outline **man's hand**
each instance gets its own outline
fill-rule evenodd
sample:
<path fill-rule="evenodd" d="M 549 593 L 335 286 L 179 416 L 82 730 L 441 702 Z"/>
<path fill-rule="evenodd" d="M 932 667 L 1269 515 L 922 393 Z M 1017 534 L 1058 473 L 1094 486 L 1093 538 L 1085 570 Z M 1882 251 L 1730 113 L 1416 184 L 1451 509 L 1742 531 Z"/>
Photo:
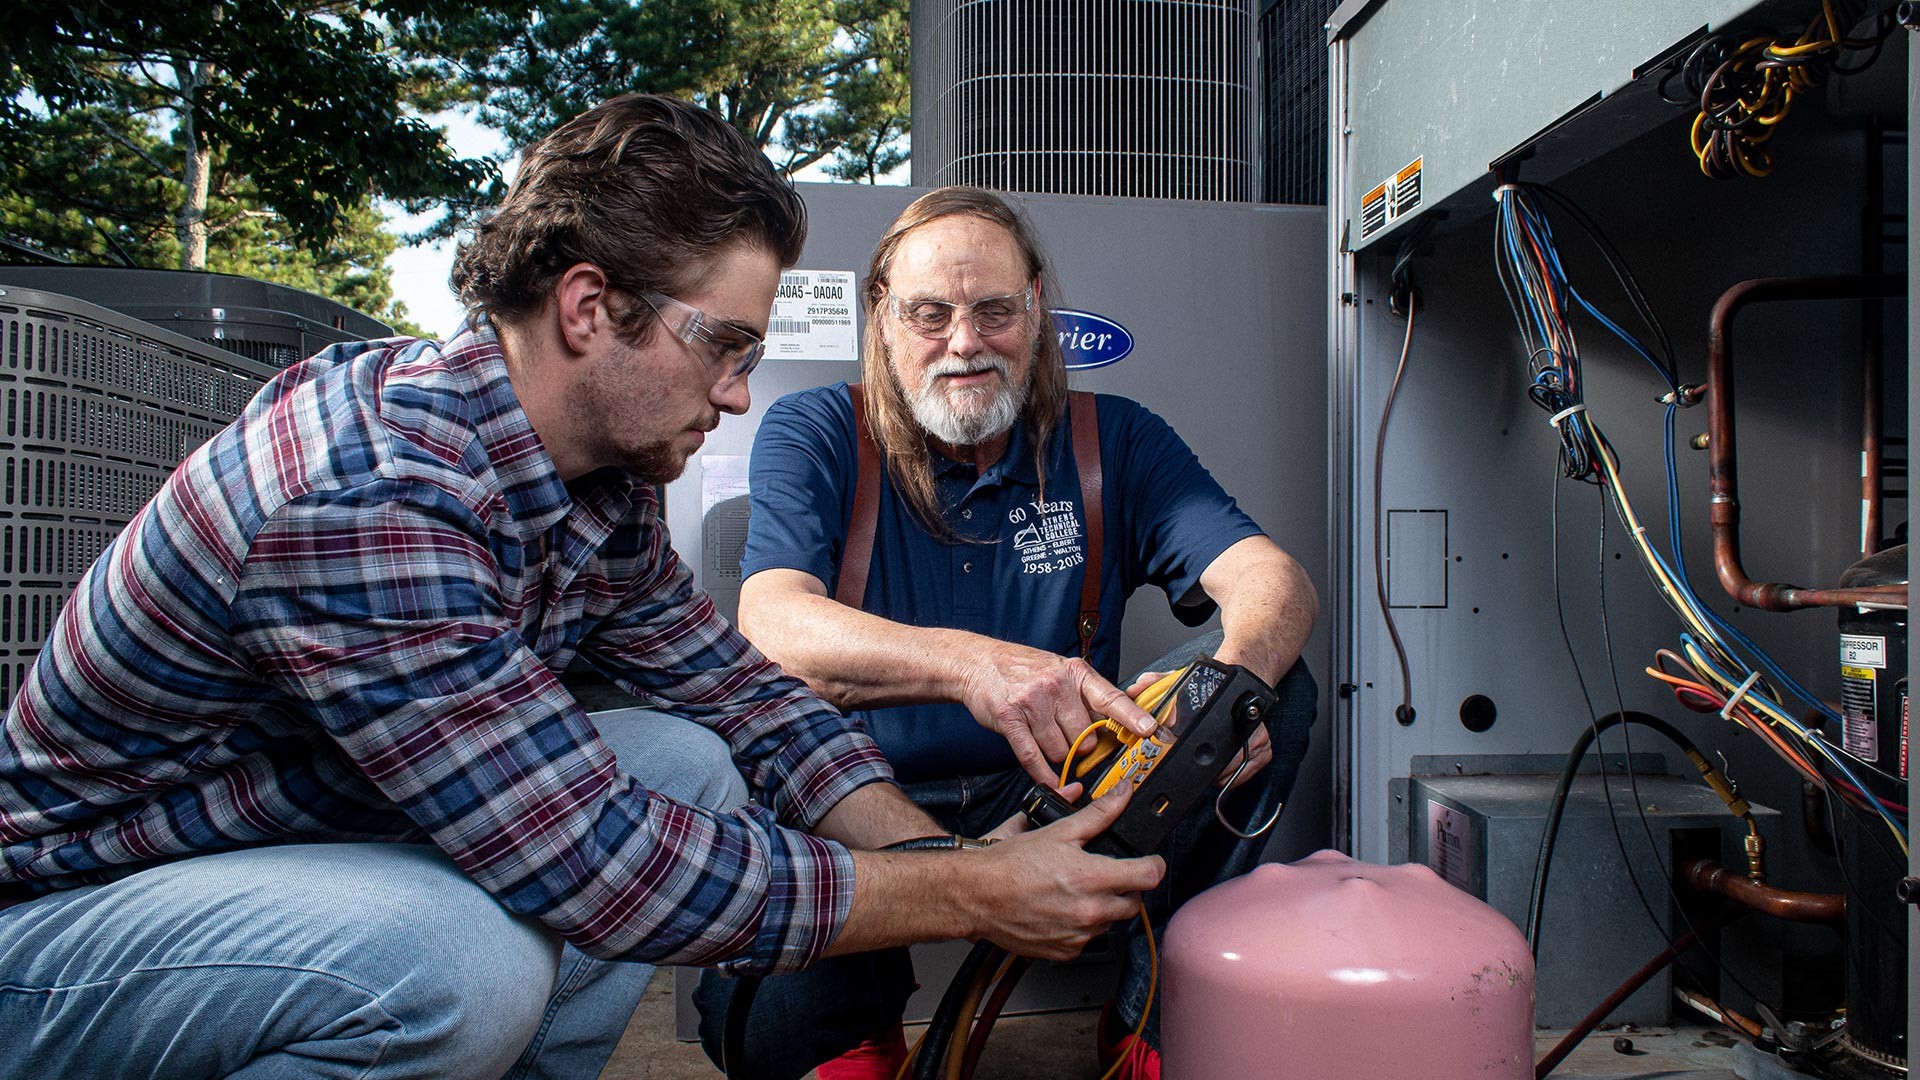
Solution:
<path fill-rule="evenodd" d="M 1251 779 L 1272 760 L 1271 740 L 1265 725 L 1256 727 L 1245 746 L 1228 762 L 1216 781 L 1216 785 L 1226 785 L 1231 778 L 1233 787 L 1238 787 Z M 1125 690 L 1128 698 L 1136 698 L 1149 687 L 1164 678 L 1166 673 L 1158 672 L 1144 672 Z M 1233 773 L 1250 758 L 1246 768 L 1236 778 Z"/>
<path fill-rule="evenodd" d="M 993 860 L 987 879 L 1005 886 L 978 892 L 983 937 L 1017 955 L 1064 961 L 1078 955 L 1090 939 L 1137 913 L 1140 893 L 1157 885 L 1166 870 L 1162 858 L 1115 859 L 1083 851 L 1084 844 L 1110 826 L 1126 805 L 1131 789 L 1112 791 L 1083 809 L 1044 828 L 1018 833 L 987 849 L 967 854 L 982 861 Z"/>
<path fill-rule="evenodd" d="M 1083 851 L 1085 843 L 1111 826 L 1131 796 L 1130 786 L 1102 797 L 1091 805 L 1043 828 L 1023 831 L 1021 822 L 1010 821 L 994 832 L 1002 841 L 984 849 L 955 852 L 852 851 L 856 871 L 855 892 L 847 920 L 824 954 L 833 956 L 925 941 L 959 938 L 986 939 L 1019 955 L 1056 959 L 1075 957 L 1092 937 L 1136 912 L 1140 893 L 1155 886 L 1166 872 L 1161 858 L 1115 859 Z M 1069 784 L 1064 792 L 1077 797 L 1078 785 Z"/>
<path fill-rule="evenodd" d="M 1152 734 L 1157 726 L 1153 718 L 1083 661 L 1011 643 L 995 642 L 986 650 L 964 682 L 960 699 L 980 724 L 1004 736 L 1021 766 L 1036 780 L 1054 787 L 1059 779 L 1048 763 L 1061 761 L 1075 738 L 1097 719 L 1109 716 L 1143 737 Z"/>

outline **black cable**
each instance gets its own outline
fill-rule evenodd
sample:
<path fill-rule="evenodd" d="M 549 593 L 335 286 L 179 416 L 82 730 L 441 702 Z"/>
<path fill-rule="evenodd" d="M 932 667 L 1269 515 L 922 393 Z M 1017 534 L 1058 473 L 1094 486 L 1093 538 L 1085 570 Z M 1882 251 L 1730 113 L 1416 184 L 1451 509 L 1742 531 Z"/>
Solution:
<path fill-rule="evenodd" d="M 1558 508 L 1559 478 L 1557 474 L 1553 479 L 1551 511 L 1553 581 L 1555 608 L 1563 643 L 1574 671 L 1596 741 L 1599 715 L 1595 707 L 1565 621 L 1558 548 Z M 1665 938 L 1665 931 L 1637 877 L 1634 873 L 1618 828 L 1618 822 L 1605 767 L 1601 769 L 1602 789 L 1625 872 L 1653 927 Z M 1604 765 L 1604 746 L 1601 759 Z"/>
<path fill-rule="evenodd" d="M 729 1080 L 745 1080 L 745 1047 L 752 1005 L 763 980 L 762 976 L 748 974 L 735 977 L 723 1028 L 720 1064 Z M 959 850 L 963 845 L 963 839 L 956 835 L 936 835 L 899 841 L 880 850 L 887 851 Z"/>
<path fill-rule="evenodd" d="M 1855 882 L 1847 867 L 1847 840 L 1839 826 L 1839 820 L 1832 810 L 1832 803 L 1839 802 L 1844 808 L 1846 804 L 1831 787 L 1825 793 L 1830 832 L 1835 849 L 1835 860 L 1849 899 L 1848 915 L 1851 919 L 1857 911 L 1863 911 L 1876 930 L 1887 938 L 1890 944 L 1904 946 L 1907 934 L 1888 925 Z M 1905 866 L 1907 862 L 1882 846 L 1880 850 L 1883 856 L 1895 859 L 1898 866 Z M 1875 827 L 1860 830 L 1866 835 L 1879 836 L 1878 822 L 1877 818 L 1872 823 Z"/>
<path fill-rule="evenodd" d="M 1525 929 L 1526 936 L 1537 960 L 1539 934 L 1552 858 L 1557 844 L 1557 835 L 1571 787 L 1587 752 L 1601 732 L 1625 723 L 1637 724 L 1655 730 L 1684 751 L 1698 752 L 1698 748 L 1682 732 L 1666 721 L 1647 713 L 1623 710 L 1608 714 L 1580 732 L 1563 765 L 1550 805 L 1536 859 L 1536 866 Z M 1606 769 L 1603 752 L 1600 762 L 1602 773 Z"/>
<path fill-rule="evenodd" d="M 1627 769 L 1635 810 L 1648 846 L 1649 854 L 1660 875 L 1668 897 L 1674 901 L 1672 909 L 1687 933 L 1699 933 L 1678 894 L 1667 858 L 1663 857 L 1646 814 L 1645 801 L 1639 793 L 1636 770 L 1633 764 L 1630 729 L 1623 727 L 1622 733 Z M 1605 527 L 1609 502 L 1603 485 L 1600 490 L 1598 605 L 1609 675 L 1619 711 L 1626 711 L 1617 672 L 1617 664 L 1612 646 L 1604 585 L 1606 564 Z M 1609 814 L 1616 842 L 1627 870 L 1657 932 L 1671 943 L 1674 939 L 1656 917 L 1627 860 L 1626 845 L 1620 832 L 1604 767 L 1601 772 L 1603 789 L 1607 792 Z M 1756 1002 L 1762 999 L 1722 961 L 1717 952 L 1703 942 L 1702 949 L 1719 971 Z M 1700 978 L 1681 964 L 1679 969 L 1695 979 Z M 1600 752 L 1604 763 L 1604 745 Z"/>
<path fill-rule="evenodd" d="M 1597 490 L 1599 501 L 1597 588 L 1598 611 L 1602 633 L 1603 650 L 1607 663 L 1607 670 L 1616 701 L 1617 711 L 1625 712 L 1624 698 L 1617 673 L 1617 663 L 1611 641 L 1605 585 L 1606 557 L 1606 526 L 1609 503 L 1603 482 Z M 1626 767 L 1634 807 L 1648 846 L 1648 852 L 1660 872 L 1670 897 L 1678 898 L 1667 863 L 1662 856 L 1646 813 L 1645 802 L 1638 788 L 1637 770 L 1634 764 L 1630 729 L 1623 728 L 1621 733 Z M 1687 920 L 1683 908 L 1680 913 L 1683 922 Z M 1621 839 L 1623 856 L 1625 846 Z"/>
<path fill-rule="evenodd" d="M 1555 607 L 1563 642 L 1574 671 L 1591 724 L 1597 724 L 1599 716 L 1594 705 L 1565 621 L 1558 550 L 1558 507 L 1559 477 L 1556 473 L 1553 479 L 1552 510 L 1551 514 L 1553 579 Z M 1618 818 L 1605 768 L 1601 770 L 1602 787 L 1614 836 L 1621 857 L 1623 870 L 1654 930 L 1671 944 L 1672 939 L 1666 932 L 1637 876 L 1634 872 L 1619 830 Z"/>
<path fill-rule="evenodd" d="M 1552 200 L 1578 224 L 1598 249 L 1635 311 L 1651 332 L 1665 364 L 1663 374 L 1671 389 L 1677 390 L 1677 357 L 1670 338 L 1631 270 L 1613 243 L 1587 211 L 1561 191 L 1544 185 L 1528 184 L 1528 190 L 1536 191 Z"/>
<path fill-rule="evenodd" d="M 913 1063 L 912 1080 L 943 1080 L 954 1034 L 960 1029 L 962 1012 L 969 997 L 971 986 L 984 968 L 995 969 L 1007 953 L 989 941 L 982 941 L 975 944 L 961 964 L 943 996 L 920 1043 Z M 970 1024 L 973 1017 L 967 1016 L 965 1021 Z"/>
<path fill-rule="evenodd" d="M 736 977 L 723 1030 L 721 1066 L 729 1080 L 746 1080 L 745 1065 L 745 1050 L 748 1021 L 754 999 L 763 980 L 759 975 L 743 975 Z"/>

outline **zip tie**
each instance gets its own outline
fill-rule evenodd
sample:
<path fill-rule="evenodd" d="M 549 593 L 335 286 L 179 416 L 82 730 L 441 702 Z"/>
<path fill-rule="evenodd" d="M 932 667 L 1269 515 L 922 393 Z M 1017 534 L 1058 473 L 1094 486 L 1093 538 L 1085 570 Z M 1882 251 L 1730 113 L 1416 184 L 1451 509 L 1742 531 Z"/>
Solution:
<path fill-rule="evenodd" d="M 1563 421 L 1572 415 L 1587 411 L 1587 406 L 1583 403 L 1577 403 L 1552 415 L 1549 419 L 1550 425 L 1558 429 Z"/>
<path fill-rule="evenodd" d="M 1725 720 L 1732 720 L 1731 714 L 1761 677 L 1761 672 L 1755 671 L 1743 682 L 1739 686 L 1728 699 L 1720 711 L 1720 716 Z"/>
<path fill-rule="evenodd" d="M 1519 185 L 1512 183 L 1506 183 L 1497 186 L 1490 195 L 1496 203 L 1500 201 L 1502 195 L 1509 192 L 1518 191 Z"/>

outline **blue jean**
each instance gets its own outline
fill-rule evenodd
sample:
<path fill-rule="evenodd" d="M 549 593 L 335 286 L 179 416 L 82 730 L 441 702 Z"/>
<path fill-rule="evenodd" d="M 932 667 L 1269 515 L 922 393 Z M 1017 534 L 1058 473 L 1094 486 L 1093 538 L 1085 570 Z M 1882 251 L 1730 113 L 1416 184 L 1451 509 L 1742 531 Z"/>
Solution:
<path fill-rule="evenodd" d="M 762 1080 L 795 1080 L 898 1021 L 916 985 L 907 950 L 895 949 L 832 958 L 804 971 L 763 980 L 754 999 L 745 1048 L 746 1062 L 729 1075 Z M 1211 797 L 1178 825 L 1159 853 L 1167 861 L 1167 876 L 1144 899 L 1157 938 L 1174 910 L 1204 889 L 1252 870 L 1268 837 L 1249 840 L 1234 836 L 1215 821 L 1214 801 Z M 1244 833 L 1265 822 L 1289 794 L 1306 751 L 1317 708 L 1317 688 L 1304 662 L 1297 662 L 1276 688 L 1279 700 L 1265 721 L 1273 747 L 1273 762 L 1235 789 L 1222 802 L 1220 813 Z M 906 794 L 946 828 L 964 835 L 981 836 L 1015 814 L 1031 780 L 1022 769 L 988 775 L 953 777 L 904 785 Z M 1149 1004 L 1150 956 L 1137 918 L 1124 928 L 1126 950 L 1115 1004 L 1129 1031 Z M 716 1064 L 721 1060 L 720 1043 L 735 981 L 710 971 L 704 973 L 695 994 L 703 1046 Z M 1217 632 L 1197 638 L 1150 665 L 1148 670 L 1169 671 L 1218 648 L 1221 638 Z M 1156 1049 L 1159 1044 L 1157 1003 L 1153 1004 L 1143 1036 Z"/>
<path fill-rule="evenodd" d="M 430 845 L 335 843 L 254 848 L 193 857 L 151 868 L 112 883 L 53 893 L 0 912 L 0 1075 L 38 1078 L 123 1076 L 408 1078 L 589 1077 L 599 1074 L 653 974 L 650 965 L 596 961 L 581 954 L 536 921 L 510 913 Z M 691 723 L 639 708 L 592 715 L 625 770 L 656 792 L 717 809 L 738 807 L 747 795 L 723 739 Z"/>

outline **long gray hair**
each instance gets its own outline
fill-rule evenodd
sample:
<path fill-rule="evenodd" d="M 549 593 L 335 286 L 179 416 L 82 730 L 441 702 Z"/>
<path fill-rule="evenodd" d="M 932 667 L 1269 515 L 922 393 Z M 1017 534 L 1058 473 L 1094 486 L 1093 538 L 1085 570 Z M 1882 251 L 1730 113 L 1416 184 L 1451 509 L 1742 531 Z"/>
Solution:
<path fill-rule="evenodd" d="M 887 291 L 894 256 L 905 237 L 917 228 L 950 216 L 970 216 L 1004 227 L 1014 239 L 1025 262 L 1026 279 L 1041 282 L 1030 317 L 1038 320 L 1038 337 L 1031 369 L 1028 401 L 1020 421 L 1028 432 L 1042 489 L 1045 484 L 1045 450 L 1049 437 L 1062 418 L 1067 397 L 1065 358 L 1052 327 L 1050 302 L 1059 294 L 1030 223 L 999 194 L 978 188 L 953 186 L 937 189 L 917 199 L 893 221 L 872 255 L 863 296 L 866 316 L 863 344 L 864 405 L 868 427 L 878 444 L 894 482 L 917 517 L 935 535 L 949 540 L 955 536 L 939 503 L 927 434 L 912 414 L 905 391 L 893 373 L 881 322 L 887 311 L 880 304 Z"/>

